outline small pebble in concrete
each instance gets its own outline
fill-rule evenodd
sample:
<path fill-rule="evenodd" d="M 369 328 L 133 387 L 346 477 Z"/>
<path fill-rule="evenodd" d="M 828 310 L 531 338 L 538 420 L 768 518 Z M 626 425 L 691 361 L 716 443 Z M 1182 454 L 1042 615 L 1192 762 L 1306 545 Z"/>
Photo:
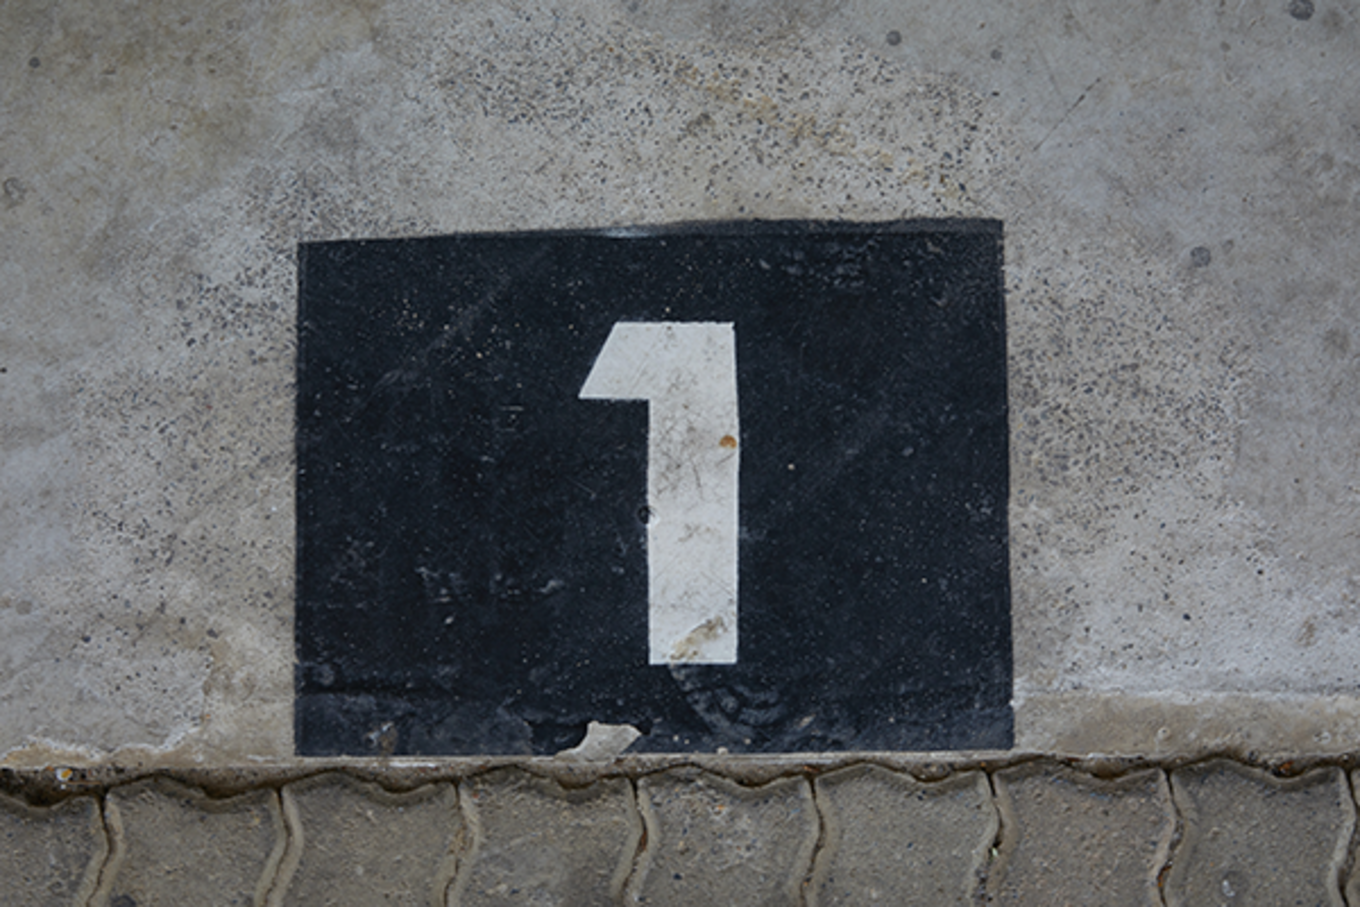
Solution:
<path fill-rule="evenodd" d="M 1205 246 L 1197 246 L 1192 249 L 1190 253 L 1190 261 L 1192 266 L 1198 268 L 1206 267 L 1212 262 L 1212 254 L 1210 249 Z"/>
<path fill-rule="evenodd" d="M 582 788 L 566 789 L 555 781 L 507 769 L 474 778 L 463 786 L 464 807 L 472 829 L 473 847 L 468 866 L 459 879 L 459 907 L 486 904 L 509 905 L 592 905 L 618 902 L 632 867 L 643 828 L 630 782 L 625 779 L 605 779 Z"/>
<path fill-rule="evenodd" d="M 644 778 L 639 783 L 639 800 L 646 826 L 647 844 L 630 892 L 633 903 L 687 907 L 703 904 L 798 905 L 800 892 L 818 837 L 818 821 L 810 787 L 804 779 L 782 779 L 751 789 L 718 776 L 685 768 Z"/>
<path fill-rule="evenodd" d="M 930 784 L 870 764 L 830 773 L 816 781 L 817 800 L 825 820 L 824 845 L 816 860 L 809 905 L 920 904 L 973 904 L 983 869 L 999 827 L 987 778 L 982 772 L 964 772 Z"/>
<path fill-rule="evenodd" d="M 97 802 L 91 797 L 75 797 L 50 807 L 35 807 L 0 793 L 0 882 L 3 886 L 3 903 L 43 907 L 85 903 L 97 881 L 98 871 L 107 854 L 107 845 Z"/>
<path fill-rule="evenodd" d="M 370 907 L 375 904 L 425 906 L 444 903 L 444 895 L 453 878 L 464 837 L 455 788 L 447 783 L 431 784 L 406 793 L 393 793 L 343 774 L 328 773 L 285 786 L 282 799 L 292 838 L 274 894 L 286 892 L 280 903 L 332 907 Z"/>
<path fill-rule="evenodd" d="M 257 791 L 225 799 L 211 799 L 202 792 L 162 777 L 111 790 L 106 801 L 107 824 L 113 837 L 112 858 L 103 875 L 103 888 L 93 903 L 115 905 L 194 904 L 221 905 L 261 904 L 284 851 L 285 835 L 281 812 L 275 791 Z"/>
<path fill-rule="evenodd" d="M 1342 905 L 1339 876 L 1346 861 L 1355 818 L 1354 806 L 1343 771 L 1334 767 L 1317 769 L 1292 779 L 1282 779 L 1223 759 L 1178 769 L 1171 776 L 1172 793 L 1183 822 L 1182 839 L 1174 850 L 1165 892 L 1167 907 L 1202 907 L 1209 904 Z"/>
<path fill-rule="evenodd" d="M 1302 21 L 1310 19 L 1315 12 L 1315 8 L 1313 0 L 1290 0 L 1288 8 L 1288 12 L 1291 17 Z"/>
<path fill-rule="evenodd" d="M 1166 776 L 1158 770 L 1138 771 L 1114 780 L 1099 779 L 1059 766 L 1038 762 L 999 772 L 995 778 L 1003 825 L 999 861 L 989 872 L 988 887 L 993 903 L 1010 905 L 1113 904 L 1162 907 L 1156 878 L 1166 860 L 1176 825 Z"/>

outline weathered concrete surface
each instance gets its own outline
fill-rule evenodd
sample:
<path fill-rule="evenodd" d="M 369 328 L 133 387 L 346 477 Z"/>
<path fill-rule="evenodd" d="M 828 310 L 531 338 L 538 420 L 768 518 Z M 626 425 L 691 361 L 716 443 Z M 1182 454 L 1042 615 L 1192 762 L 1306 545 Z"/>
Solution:
<path fill-rule="evenodd" d="M 1200 907 L 1207 904 L 1269 904 L 1344 905 L 1341 890 L 1355 826 L 1355 806 L 1345 773 L 1336 767 L 1320 769 L 1286 780 L 1223 759 L 1172 772 L 1172 792 L 1183 822 L 1182 838 L 1175 848 L 1165 890 L 1167 907 Z"/>
<path fill-rule="evenodd" d="M 100 885 L 92 904 L 113 907 L 146 904 L 242 905 L 264 903 L 285 851 L 285 829 L 277 791 L 257 791 L 219 800 L 167 779 L 157 778 L 114 789 L 105 800 L 105 823 L 112 841 L 109 863 L 101 870 Z"/>
<path fill-rule="evenodd" d="M 8 0 L 0 10 L 0 749 L 12 765 L 99 759 L 224 762 L 291 755 L 292 404 L 295 247 L 299 240 L 664 222 L 700 218 L 984 216 L 1005 220 L 1013 434 L 1011 507 L 1018 746 L 1143 753 L 1217 748 L 1340 751 L 1360 746 L 1356 659 L 1360 528 L 1360 340 L 1357 336 L 1360 96 L 1352 90 L 1360 37 L 1356 0 L 1204 4 L 1049 2 L 1004 8 L 978 0 L 912 8 L 880 0 L 721 3 L 697 0 L 347 4 L 342 10 L 296 1 L 223 7 L 164 0 L 128 10 L 87 0 Z"/>
<path fill-rule="evenodd" d="M 462 786 L 463 808 L 471 830 L 472 851 L 466 856 L 455 890 L 458 905 L 519 904 L 593 905 L 617 902 L 632 871 L 642 833 L 642 823 L 631 783 L 626 779 L 606 779 L 583 788 L 566 789 L 555 781 L 512 770 L 503 770 L 476 777 Z"/>
<path fill-rule="evenodd" d="M 34 807 L 16 798 L 0 793 L 0 878 L 6 903 L 46 907 L 85 903 L 93 893 L 109 849 L 98 802 L 94 797 L 75 797 L 50 807 Z"/>
<path fill-rule="evenodd" d="M 818 837 L 819 824 L 810 786 L 805 779 L 782 779 L 749 789 L 722 777 L 690 769 L 676 769 L 640 779 L 637 792 L 646 830 L 646 845 L 626 893 L 626 902 L 653 905 L 688 905 L 710 903 L 738 903 L 754 905 L 797 905 Z"/>
<path fill-rule="evenodd" d="M 987 777 L 979 772 L 964 772 L 927 784 L 873 765 L 865 765 L 836 771 L 816 780 L 817 799 L 824 821 L 823 841 L 809 885 L 809 905 L 905 904 L 964 905 L 975 903 L 999 825 Z"/>
<path fill-rule="evenodd" d="M 442 904 L 456 874 L 458 857 L 465 845 L 466 830 L 458 808 L 457 790 L 448 783 L 432 784 L 398 794 L 344 774 L 328 773 L 285 786 L 281 794 L 290 837 L 280 870 L 270 890 L 270 904 L 360 907 L 379 903 L 420 907 Z"/>
<path fill-rule="evenodd" d="M 1157 770 L 1138 771 L 1113 780 L 1100 779 L 1074 770 L 1036 762 L 993 775 L 1002 828 L 998 859 L 988 872 L 989 903 L 1008 905 L 1138 905 L 1142 907 L 1163 907 L 1158 878 L 1167 862 L 1176 822 L 1165 773 Z"/>

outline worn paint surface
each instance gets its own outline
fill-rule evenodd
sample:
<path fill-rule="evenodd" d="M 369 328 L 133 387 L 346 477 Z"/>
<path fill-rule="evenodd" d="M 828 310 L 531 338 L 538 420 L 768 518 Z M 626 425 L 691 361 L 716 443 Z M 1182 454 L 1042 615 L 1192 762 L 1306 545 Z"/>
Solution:
<path fill-rule="evenodd" d="M 739 416 L 735 340 L 732 323 L 620 323 L 614 326 L 580 392 L 581 399 L 643 399 L 649 401 L 647 546 L 649 570 L 649 662 L 653 664 L 732 664 L 738 660 L 738 542 Z"/>
<path fill-rule="evenodd" d="M 1017 741 L 1020 746 L 1147 750 L 1247 742 L 1267 748 L 1346 749 L 1360 744 L 1357 672 L 1360 517 L 1360 340 L 1356 340 L 1360 100 L 1352 89 L 1360 41 L 1354 0 L 1292 6 L 1271 0 L 1198 5 L 1058 3 L 1002 8 L 982 2 L 907 8 L 887 2 L 459 4 L 140 4 L 137 9 L 77 1 L 5 3 L 0 47 L 0 639 L 0 749 L 14 762 L 118 752 L 181 761 L 288 755 L 291 748 L 293 259 L 299 240 L 662 222 L 699 218 L 981 216 L 1005 221 L 1010 339 Z"/>

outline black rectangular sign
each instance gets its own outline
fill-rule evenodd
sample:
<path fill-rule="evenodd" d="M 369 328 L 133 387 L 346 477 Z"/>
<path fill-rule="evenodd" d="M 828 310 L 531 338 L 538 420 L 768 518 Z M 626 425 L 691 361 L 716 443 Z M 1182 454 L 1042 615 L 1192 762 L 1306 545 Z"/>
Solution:
<path fill-rule="evenodd" d="M 1011 641 L 1007 538 L 1008 440 L 1001 224 L 993 221 L 944 220 L 862 224 L 807 222 L 724 223 L 614 231 L 495 234 L 302 244 L 299 255 L 297 454 L 296 748 L 300 754 L 550 754 L 579 743 L 590 720 L 631 724 L 642 732 L 632 751 L 801 751 L 1007 748 L 1012 744 Z"/>

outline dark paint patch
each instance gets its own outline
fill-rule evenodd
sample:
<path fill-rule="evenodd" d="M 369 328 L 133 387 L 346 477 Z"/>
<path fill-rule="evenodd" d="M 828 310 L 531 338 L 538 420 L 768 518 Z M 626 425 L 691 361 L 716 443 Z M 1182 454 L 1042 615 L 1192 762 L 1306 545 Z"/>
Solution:
<path fill-rule="evenodd" d="M 922 221 L 864 225 L 795 222 L 714 224 L 610 233 L 547 233 L 303 244 L 299 251 L 297 696 L 296 741 L 301 755 L 552 753 L 579 743 L 589 720 L 632 724 L 644 733 L 632 750 L 745 752 L 1005 748 L 1012 743 L 1007 517 L 1008 465 L 1001 225 L 992 221 Z M 735 665 L 648 665 L 646 404 L 577 399 L 579 389 L 613 324 L 619 321 L 732 321 L 735 325 L 740 416 L 739 662 Z"/>

